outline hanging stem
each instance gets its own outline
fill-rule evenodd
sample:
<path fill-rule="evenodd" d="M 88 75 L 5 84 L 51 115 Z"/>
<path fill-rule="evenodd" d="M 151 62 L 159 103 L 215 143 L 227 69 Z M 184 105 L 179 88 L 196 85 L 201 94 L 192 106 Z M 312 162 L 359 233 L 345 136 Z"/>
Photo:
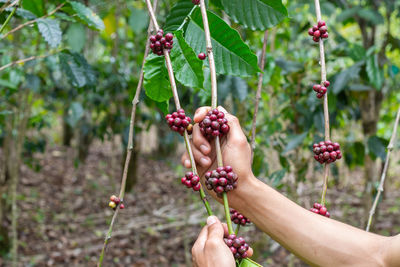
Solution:
<path fill-rule="evenodd" d="M 328 100 L 328 96 L 327 92 L 324 96 L 324 101 L 323 105 L 324 111 L 324 115 L 325 137 L 325 141 L 331 140 L 330 139 L 330 128 L 329 119 Z M 320 56 L 321 74 L 321 84 L 323 84 L 326 80 L 326 68 L 325 61 L 324 44 L 322 38 L 320 38 L 319 43 Z M 324 179 L 323 190 L 321 200 L 321 205 L 325 206 L 325 199 L 328 185 L 329 169 L 329 164 L 325 162 L 324 169 Z M 317 19 L 317 21 L 321 21 L 321 12 L 319 0 L 315 0 L 315 7 Z"/>
<path fill-rule="evenodd" d="M 253 119 L 252 123 L 251 138 L 251 142 L 250 142 L 252 150 L 251 153 L 251 165 L 253 162 L 255 145 L 256 129 L 256 121 L 259 108 L 259 104 L 261 97 L 262 88 L 263 82 L 263 77 L 265 75 L 261 72 L 259 75 L 257 91 L 255 101 L 255 105 Z M 259 66 L 261 70 L 264 70 L 265 64 L 265 60 L 266 52 L 268 37 L 268 30 L 266 30 L 264 34 L 263 46 Z"/>
<path fill-rule="evenodd" d="M 373 204 L 369 213 L 369 217 L 366 229 L 367 232 L 369 232 L 372 221 L 374 215 L 381 195 L 384 190 L 383 186 L 386 178 L 390 160 L 390 156 L 395 144 L 397 135 L 397 129 L 399 124 L 400 118 L 400 107 L 399 107 L 394 125 L 394 127 L 390 141 L 387 148 L 388 152 L 385 160 L 384 169 L 383 169 L 378 189 L 377 194 L 375 197 Z"/>
<path fill-rule="evenodd" d="M 175 104 L 177 110 L 181 108 L 179 97 L 176 84 L 172 65 L 170 57 L 167 49 L 164 49 L 163 53 L 164 53 L 165 60 L 170 82 Z M 186 129 L 184 133 L 184 138 L 186 147 L 190 160 L 192 168 L 193 175 L 198 175 L 196 165 L 191 147 L 189 136 Z M 203 187 L 201 186 L 199 191 L 200 197 L 204 205 L 209 216 L 213 215 L 211 208 L 205 194 Z M 156 19 L 156 17 L 151 7 L 151 0 L 145 0 L 146 2 L 149 14 L 156 31 L 160 29 Z"/>
<path fill-rule="evenodd" d="M 0 35 L 4 29 L 7 25 L 11 19 L 12 17 L 15 13 L 19 5 L 19 1 L 18 3 L 9 15 L 5 21 L 2 25 L 0 29 Z"/>
<path fill-rule="evenodd" d="M 127 153 L 124 166 L 119 196 L 120 202 L 116 207 L 107 233 L 105 239 L 98 263 L 98 267 L 101 267 L 104 257 L 108 242 L 111 238 L 113 227 L 115 223 L 119 211 L 119 207 L 122 202 L 124 197 L 129 167 L 130 162 L 134 146 L 133 147 L 134 130 L 136 109 L 139 102 L 139 99 L 143 83 L 143 79 L 144 75 L 143 70 L 146 58 L 149 53 L 149 38 L 147 38 L 147 42 L 145 50 L 144 57 L 137 87 L 136 92 L 134 98 L 132 102 L 132 108 L 130 120 L 129 135 L 128 140 Z M 148 29 L 148 37 L 149 37 L 154 26 L 150 21 Z M 156 10 L 158 0 L 155 0 L 154 3 L 153 9 Z"/>
<path fill-rule="evenodd" d="M 37 18 L 33 20 L 28 21 L 25 23 L 20 25 L 8 32 L 2 36 L 1 35 L 0 40 L 5 38 L 9 35 L 25 27 L 35 23 L 36 22 L 41 19 L 47 18 L 55 13 L 65 5 L 65 2 L 57 6 L 54 10 L 47 14 L 39 18 Z"/>
<path fill-rule="evenodd" d="M 208 56 L 210 70 L 211 82 L 211 105 L 212 109 L 217 108 L 217 80 L 214 57 L 209 26 L 206 7 L 204 0 L 200 0 L 200 6 L 202 17 L 205 35 L 206 43 L 206 48 Z M 229 234 L 233 234 L 234 233 L 230 216 L 229 208 L 229 204 L 226 191 L 222 193 L 225 213 Z M 223 159 L 222 155 L 220 142 L 220 138 L 217 136 L 215 139 L 215 143 L 217 159 L 218 167 L 223 167 Z"/>

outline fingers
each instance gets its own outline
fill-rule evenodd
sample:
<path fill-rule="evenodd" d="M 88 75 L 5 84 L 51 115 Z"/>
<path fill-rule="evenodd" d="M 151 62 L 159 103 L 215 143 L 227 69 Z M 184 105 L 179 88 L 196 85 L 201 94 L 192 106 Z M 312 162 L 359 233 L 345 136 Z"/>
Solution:
<path fill-rule="evenodd" d="M 212 107 L 206 106 L 202 107 L 201 107 L 196 110 L 194 117 L 194 122 L 197 123 L 201 122 L 203 120 L 207 113 L 211 108 Z"/>
<path fill-rule="evenodd" d="M 230 129 L 227 135 L 228 143 L 232 143 L 238 145 L 247 144 L 247 139 L 242 129 L 239 121 L 238 118 L 228 113 L 225 116 L 228 121 L 228 126 L 229 124 Z"/>
<path fill-rule="evenodd" d="M 208 235 L 208 226 L 204 226 L 199 235 L 192 248 L 192 254 L 196 255 L 194 254 L 202 253 L 204 247 L 206 243 Z"/>
<path fill-rule="evenodd" d="M 207 220 L 208 230 L 208 240 L 215 238 L 217 238 L 221 240 L 224 236 L 224 229 L 221 223 L 217 217 L 215 216 L 209 216 Z"/>
<path fill-rule="evenodd" d="M 191 163 L 187 152 L 185 151 L 186 152 L 182 155 L 181 160 L 181 162 L 184 167 L 189 169 L 190 167 L 191 169 Z"/>
<path fill-rule="evenodd" d="M 253 256 L 253 249 L 250 247 L 247 252 L 248 256 L 251 257 Z"/>
<path fill-rule="evenodd" d="M 201 134 L 199 125 L 197 124 L 196 124 L 193 129 L 193 143 L 198 150 L 204 155 L 208 155 L 209 154 L 211 150 L 211 146 L 207 139 Z"/>
<path fill-rule="evenodd" d="M 207 156 L 206 156 L 201 152 L 194 146 L 192 144 L 192 150 L 193 154 L 196 164 L 198 164 L 202 167 L 206 168 L 210 166 L 212 162 L 211 163 L 211 159 Z"/>

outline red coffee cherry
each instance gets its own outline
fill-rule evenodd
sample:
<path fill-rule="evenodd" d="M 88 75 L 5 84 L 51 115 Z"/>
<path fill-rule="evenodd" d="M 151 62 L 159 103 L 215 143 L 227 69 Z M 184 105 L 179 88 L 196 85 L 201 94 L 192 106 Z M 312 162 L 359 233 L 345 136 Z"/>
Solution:
<path fill-rule="evenodd" d="M 199 5 L 200 4 L 200 0 L 192 0 L 192 3 L 195 5 Z"/>
<path fill-rule="evenodd" d="M 170 52 L 173 46 L 173 34 L 171 33 L 167 33 L 164 37 L 164 32 L 161 28 L 157 33 L 158 34 L 150 36 L 149 41 L 150 39 L 150 49 L 151 47 L 153 53 L 160 56 L 163 55 L 164 48 L 165 50 L 166 48 L 168 52 Z"/>
<path fill-rule="evenodd" d="M 214 190 L 217 194 L 218 197 L 222 197 L 222 193 L 231 191 L 235 188 L 237 187 L 238 181 L 238 176 L 232 171 L 232 167 L 228 166 L 224 166 L 226 167 L 220 167 L 213 171 L 210 171 L 205 174 L 205 178 L 206 178 L 205 184 L 208 190 Z"/>
<path fill-rule="evenodd" d="M 179 109 L 178 111 L 171 114 L 166 115 L 165 118 L 169 126 L 172 130 L 177 132 L 181 135 L 183 135 L 185 130 L 187 130 L 188 134 L 191 134 L 193 129 L 193 125 L 191 123 L 191 118 L 185 115 L 185 111 L 183 109 Z"/>
<path fill-rule="evenodd" d="M 199 52 L 198 57 L 200 60 L 205 60 L 206 58 L 206 54 L 204 53 L 200 53 Z"/>
<path fill-rule="evenodd" d="M 191 188 L 195 191 L 199 191 L 201 187 L 200 180 L 200 178 L 192 172 L 187 172 L 184 177 L 181 178 L 181 183 L 187 187 L 187 188 Z"/>
<path fill-rule="evenodd" d="M 245 241 L 243 237 L 236 237 L 235 233 L 230 235 L 226 236 L 225 234 L 224 239 L 224 241 L 226 244 L 230 249 L 236 260 L 237 259 L 241 259 L 249 257 L 247 252 L 249 248 L 249 246 Z"/>
<path fill-rule="evenodd" d="M 329 218 L 330 217 L 330 213 L 328 212 L 326 207 L 321 205 L 320 203 L 314 203 L 313 208 L 310 209 L 311 212 L 324 216 Z"/>
<path fill-rule="evenodd" d="M 328 30 L 325 22 L 323 21 L 319 21 L 317 25 L 315 25 L 311 28 L 309 28 L 308 32 L 309 36 L 312 36 L 314 42 L 318 42 L 321 40 L 319 39 L 324 39 L 328 38 Z"/>
<path fill-rule="evenodd" d="M 315 160 L 316 160 L 322 164 L 327 163 L 332 163 L 336 161 L 337 160 L 342 158 L 342 155 L 340 150 L 340 146 L 338 142 L 333 143 L 333 142 L 329 140 L 327 141 L 323 141 L 319 143 L 314 144 L 313 147 L 314 156 Z"/>
<path fill-rule="evenodd" d="M 216 109 L 209 111 L 203 120 L 199 125 L 201 133 L 209 140 L 216 136 L 221 136 L 221 137 L 225 135 L 229 132 L 230 128 L 227 119 L 225 118 L 225 114 L 217 109 Z"/>
<path fill-rule="evenodd" d="M 250 220 L 240 213 L 233 209 L 230 209 L 231 219 L 234 223 L 239 225 L 246 226 L 246 224 L 250 224 L 251 222 Z"/>

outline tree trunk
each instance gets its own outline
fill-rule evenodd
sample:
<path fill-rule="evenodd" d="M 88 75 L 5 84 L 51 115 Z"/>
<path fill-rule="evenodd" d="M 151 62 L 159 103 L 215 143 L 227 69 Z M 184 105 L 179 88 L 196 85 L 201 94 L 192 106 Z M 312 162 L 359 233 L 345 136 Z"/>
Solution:
<path fill-rule="evenodd" d="M 366 144 L 369 137 L 376 135 L 377 129 L 377 124 L 379 120 L 379 116 L 381 105 L 383 99 L 383 95 L 380 91 L 372 90 L 362 94 L 360 101 L 360 108 L 362 120 L 362 127 L 364 136 L 365 144 Z M 363 199 L 364 209 L 363 224 L 367 221 L 368 217 L 368 213 L 372 204 L 374 190 L 373 186 L 375 181 L 378 176 L 377 171 L 376 161 L 371 158 L 367 152 L 364 158 L 364 164 L 365 166 L 364 171 L 365 175 L 364 182 L 364 190 Z"/>

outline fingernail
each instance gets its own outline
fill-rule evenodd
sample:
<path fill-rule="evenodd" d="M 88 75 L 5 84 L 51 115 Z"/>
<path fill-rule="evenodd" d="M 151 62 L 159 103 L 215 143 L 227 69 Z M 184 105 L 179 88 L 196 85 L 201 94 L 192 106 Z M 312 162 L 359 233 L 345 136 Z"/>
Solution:
<path fill-rule="evenodd" d="M 203 166 L 207 166 L 208 162 L 208 160 L 204 157 L 203 156 L 200 160 L 200 161 Z"/>
<path fill-rule="evenodd" d="M 211 225 L 217 222 L 217 218 L 214 216 L 209 216 L 207 219 L 207 225 Z"/>
<path fill-rule="evenodd" d="M 200 144 L 200 149 L 204 154 L 208 153 L 208 147 L 206 145 L 202 144 L 201 146 Z"/>
<path fill-rule="evenodd" d="M 184 164 L 185 166 L 189 166 L 190 168 L 190 160 L 185 160 Z"/>

